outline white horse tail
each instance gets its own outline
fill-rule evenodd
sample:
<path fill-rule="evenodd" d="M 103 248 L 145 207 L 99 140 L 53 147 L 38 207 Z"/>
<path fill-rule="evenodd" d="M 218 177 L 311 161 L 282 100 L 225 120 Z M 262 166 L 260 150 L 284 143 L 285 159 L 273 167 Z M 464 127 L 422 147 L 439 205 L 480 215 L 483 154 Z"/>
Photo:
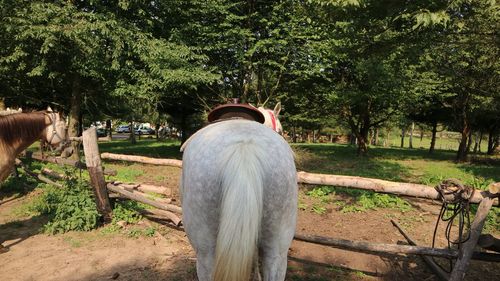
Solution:
<path fill-rule="evenodd" d="M 213 280 L 218 281 L 246 281 L 250 279 L 253 263 L 258 257 L 257 249 L 262 215 L 263 187 L 265 163 L 260 161 L 265 155 L 260 147 L 251 140 L 241 140 L 227 147 L 222 157 L 221 172 L 222 199 L 221 204 L 219 229 L 217 239 L 215 265 Z"/>

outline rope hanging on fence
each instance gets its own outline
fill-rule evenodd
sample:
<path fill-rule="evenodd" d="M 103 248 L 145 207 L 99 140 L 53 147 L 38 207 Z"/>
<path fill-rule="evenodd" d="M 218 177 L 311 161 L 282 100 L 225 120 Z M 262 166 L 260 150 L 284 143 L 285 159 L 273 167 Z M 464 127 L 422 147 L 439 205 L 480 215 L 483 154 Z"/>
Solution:
<path fill-rule="evenodd" d="M 470 199 L 473 197 L 475 189 L 472 187 L 464 185 L 455 179 L 448 179 L 443 181 L 434 188 L 437 190 L 440 195 L 441 200 L 443 201 L 439 216 L 436 222 L 433 237 L 432 246 L 434 249 L 438 226 L 441 220 L 447 223 L 445 231 L 445 236 L 450 250 L 454 244 L 460 250 L 462 244 L 468 240 L 470 236 Z M 451 236 L 452 229 L 454 222 L 458 217 L 458 239 L 454 242 Z M 453 266 L 453 260 L 449 258 L 450 269 L 448 270 L 440 266 L 446 272 L 450 273 Z"/>

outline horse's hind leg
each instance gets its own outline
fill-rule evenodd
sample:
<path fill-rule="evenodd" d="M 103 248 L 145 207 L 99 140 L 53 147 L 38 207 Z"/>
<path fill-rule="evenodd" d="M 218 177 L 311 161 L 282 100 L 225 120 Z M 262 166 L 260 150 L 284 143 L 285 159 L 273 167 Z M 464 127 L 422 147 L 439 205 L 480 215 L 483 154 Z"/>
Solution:
<path fill-rule="evenodd" d="M 279 247 L 280 241 L 275 241 L 278 243 L 274 243 L 272 247 L 268 248 L 262 250 L 261 254 L 262 270 L 262 281 L 283 281 L 285 278 L 287 266 L 287 259 L 288 247 Z"/>
<path fill-rule="evenodd" d="M 289 248 L 294 235 L 295 225 L 295 216 L 293 215 L 280 222 L 273 224 L 269 224 L 262 229 L 263 235 L 260 244 L 260 255 L 262 275 L 262 281 L 283 281 L 285 278 L 287 266 L 287 257 Z M 294 212 L 290 210 L 289 214 L 293 214 Z"/>
<path fill-rule="evenodd" d="M 196 265 L 198 280 L 201 281 L 211 281 L 212 270 L 213 266 L 214 258 L 214 253 L 209 252 L 205 251 L 198 251 L 197 254 L 197 260 Z"/>

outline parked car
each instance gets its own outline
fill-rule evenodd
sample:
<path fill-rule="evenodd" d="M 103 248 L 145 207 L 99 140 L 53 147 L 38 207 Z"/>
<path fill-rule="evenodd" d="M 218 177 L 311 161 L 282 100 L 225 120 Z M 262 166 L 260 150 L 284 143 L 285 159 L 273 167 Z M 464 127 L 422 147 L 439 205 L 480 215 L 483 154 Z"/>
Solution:
<path fill-rule="evenodd" d="M 106 131 L 104 128 L 99 128 L 96 130 L 97 136 L 98 137 L 105 137 L 107 136 Z"/>
<path fill-rule="evenodd" d="M 145 127 L 139 127 L 134 130 L 134 131 L 136 135 L 150 135 L 155 133 L 155 131 L 153 129 Z"/>
<path fill-rule="evenodd" d="M 154 130 L 151 128 L 142 128 L 139 130 L 143 133 L 141 134 L 145 134 L 150 135 L 155 134 L 155 130 Z"/>
<path fill-rule="evenodd" d="M 130 126 L 128 125 L 121 125 L 117 127 L 116 132 L 119 133 L 130 133 Z"/>

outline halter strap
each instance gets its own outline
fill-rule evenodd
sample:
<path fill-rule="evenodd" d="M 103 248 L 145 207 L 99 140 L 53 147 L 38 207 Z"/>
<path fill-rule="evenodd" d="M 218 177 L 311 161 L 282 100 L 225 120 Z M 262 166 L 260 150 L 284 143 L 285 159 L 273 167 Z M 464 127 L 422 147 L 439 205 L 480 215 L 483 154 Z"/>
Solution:
<path fill-rule="evenodd" d="M 52 135 L 50 139 L 49 141 L 48 139 L 48 143 L 51 144 L 54 138 L 54 136 L 57 136 L 59 138 L 60 142 L 64 144 L 66 141 L 66 139 L 60 136 L 58 132 L 57 133 L 56 122 L 56 117 L 55 119 L 56 113 L 52 112 L 50 113 L 49 114 L 49 120 L 50 118 L 52 125 L 51 123 L 52 131 Z"/>

